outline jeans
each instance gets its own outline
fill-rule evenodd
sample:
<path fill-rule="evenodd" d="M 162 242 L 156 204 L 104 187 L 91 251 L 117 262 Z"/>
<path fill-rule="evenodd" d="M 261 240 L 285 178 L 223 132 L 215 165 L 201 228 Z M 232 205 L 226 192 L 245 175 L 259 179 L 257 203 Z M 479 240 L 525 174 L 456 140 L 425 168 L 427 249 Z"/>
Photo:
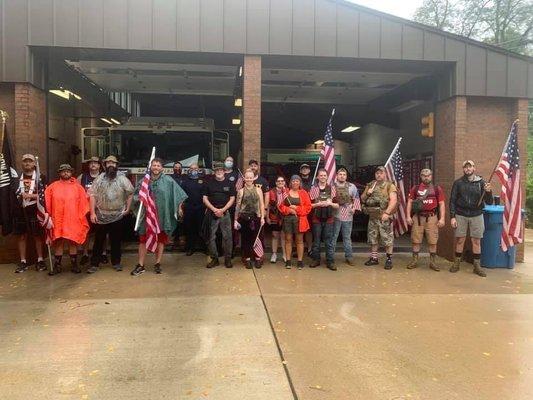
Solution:
<path fill-rule="evenodd" d="M 232 251 L 232 220 L 228 211 L 220 218 L 213 217 L 210 228 L 210 235 L 208 245 L 208 249 L 209 253 L 212 258 L 218 258 L 218 253 L 216 241 L 216 235 L 219 228 L 220 228 L 222 235 L 222 245 L 225 258 L 226 257 L 231 257 Z"/>
<path fill-rule="evenodd" d="M 340 233 L 342 232 L 343 244 L 344 251 L 346 259 L 353 259 L 352 243 L 351 236 L 353 224 L 353 221 L 341 221 L 336 218 L 334 225 L 334 231 L 332 241 L 334 247 L 335 247 Z"/>
<path fill-rule="evenodd" d="M 95 235 L 91 261 L 91 265 L 98 266 L 101 258 L 106 238 L 109 233 L 109 240 L 111 248 L 111 263 L 113 266 L 121 264 L 121 246 L 123 230 L 123 219 L 107 224 L 95 224 Z"/>
<path fill-rule="evenodd" d="M 323 240 L 325 244 L 326 252 L 326 263 L 334 263 L 334 245 L 332 241 L 334 227 L 334 223 L 320 222 L 313 222 L 312 225 L 313 239 L 312 252 L 311 257 L 315 260 L 320 260 L 320 249 L 321 241 Z"/>

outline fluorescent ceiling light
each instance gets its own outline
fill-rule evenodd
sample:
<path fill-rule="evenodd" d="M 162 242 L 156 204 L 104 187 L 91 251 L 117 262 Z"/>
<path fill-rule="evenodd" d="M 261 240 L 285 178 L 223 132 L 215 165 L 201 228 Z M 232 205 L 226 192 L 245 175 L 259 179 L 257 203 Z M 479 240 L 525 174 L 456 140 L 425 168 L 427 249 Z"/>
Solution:
<path fill-rule="evenodd" d="M 241 77 L 242 76 L 243 70 L 242 66 L 240 66 L 239 69 L 239 77 Z"/>
<path fill-rule="evenodd" d="M 49 92 L 65 99 L 68 100 L 70 99 L 70 95 L 68 91 L 63 90 L 59 89 L 52 89 L 54 90 L 49 90 Z"/>
<path fill-rule="evenodd" d="M 241 123 L 241 122 L 240 118 L 233 118 L 232 120 L 232 124 L 235 125 L 240 125 Z"/>
<path fill-rule="evenodd" d="M 117 120 L 113 118 L 110 118 L 111 121 L 115 124 L 120 125 L 120 122 Z"/>
<path fill-rule="evenodd" d="M 348 126 L 341 131 L 341 132 L 345 133 L 349 133 L 357 130 L 361 128 L 360 126 Z"/>
<path fill-rule="evenodd" d="M 315 145 L 319 145 L 324 144 L 324 140 L 318 140 L 314 142 Z"/>
<path fill-rule="evenodd" d="M 78 95 L 72 92 L 69 92 L 75 99 L 80 100 L 81 100 L 81 96 Z"/>
<path fill-rule="evenodd" d="M 422 100 L 411 100 L 397 106 L 389 110 L 389 111 L 394 112 L 403 112 L 418 106 L 424 103 L 424 101 Z"/>
<path fill-rule="evenodd" d="M 113 125 L 113 123 L 109 120 L 105 118 L 100 118 L 102 121 L 111 125 Z"/>
<path fill-rule="evenodd" d="M 237 107 L 242 107 L 242 98 L 236 98 L 234 102 L 234 105 Z"/>

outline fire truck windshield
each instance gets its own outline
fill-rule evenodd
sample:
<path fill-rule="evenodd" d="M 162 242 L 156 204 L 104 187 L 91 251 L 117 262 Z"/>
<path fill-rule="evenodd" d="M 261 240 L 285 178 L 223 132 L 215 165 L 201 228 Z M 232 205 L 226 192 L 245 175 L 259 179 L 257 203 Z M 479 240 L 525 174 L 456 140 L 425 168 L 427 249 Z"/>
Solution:
<path fill-rule="evenodd" d="M 168 131 L 163 133 L 156 133 L 144 131 L 119 131 L 115 130 L 111 133 L 110 142 L 110 154 L 117 154 L 121 162 L 121 166 L 128 167 L 135 167 L 144 166 L 149 158 L 153 146 L 156 146 L 156 156 L 163 159 L 165 163 L 183 160 L 193 157 L 198 156 L 198 163 L 202 166 L 211 166 L 211 153 L 210 148 L 211 134 L 203 132 L 185 132 L 181 131 L 177 132 Z"/>

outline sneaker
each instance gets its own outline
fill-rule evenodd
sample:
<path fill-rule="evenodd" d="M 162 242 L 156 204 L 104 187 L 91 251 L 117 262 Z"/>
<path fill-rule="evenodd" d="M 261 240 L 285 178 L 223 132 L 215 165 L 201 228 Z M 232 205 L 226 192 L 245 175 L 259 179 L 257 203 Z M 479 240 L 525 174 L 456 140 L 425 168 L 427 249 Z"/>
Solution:
<path fill-rule="evenodd" d="M 245 266 L 246 269 L 252 269 L 253 267 L 253 261 L 249 259 L 248 260 L 244 260 L 243 262 Z"/>
<path fill-rule="evenodd" d="M 154 272 L 157 274 L 161 274 L 162 272 L 161 265 L 160 263 L 156 263 L 154 266 Z"/>
<path fill-rule="evenodd" d="M 303 261 L 298 261 L 297 264 L 297 268 L 300 270 L 304 268 L 304 265 Z"/>
<path fill-rule="evenodd" d="M 226 268 L 232 268 L 233 266 L 231 257 L 225 257 L 225 259 L 224 264 Z"/>
<path fill-rule="evenodd" d="M 145 272 L 145 268 L 139 264 L 137 264 L 137 265 L 133 271 L 131 273 L 132 276 L 138 276 L 144 273 Z"/>
<path fill-rule="evenodd" d="M 388 270 L 392 269 L 393 265 L 392 260 L 391 258 L 387 258 L 385 264 L 384 269 Z"/>
<path fill-rule="evenodd" d="M 327 267 L 329 270 L 336 271 L 337 269 L 337 267 L 333 264 L 335 263 L 327 263 Z"/>
<path fill-rule="evenodd" d="M 40 260 L 42 261 L 38 261 L 36 265 L 36 270 L 39 271 L 46 271 L 47 269 L 46 265 L 44 261 L 45 260 Z"/>
<path fill-rule="evenodd" d="M 85 254 L 83 255 L 82 256 L 80 262 L 81 265 L 84 265 L 88 263 L 89 261 L 89 256 Z"/>
<path fill-rule="evenodd" d="M 88 268 L 86 272 L 89 274 L 92 274 L 98 271 L 98 267 L 94 265 L 92 265 L 92 266 Z"/>
<path fill-rule="evenodd" d="M 108 258 L 106 254 L 103 254 L 101 257 L 100 262 L 103 264 L 107 264 L 109 262 Z"/>
<path fill-rule="evenodd" d="M 366 266 L 380 265 L 379 264 L 379 260 L 377 258 L 373 258 L 371 257 L 363 264 Z"/>
<path fill-rule="evenodd" d="M 206 268 L 212 268 L 220 265 L 219 262 L 218 258 L 213 258 L 211 257 L 209 262 L 206 266 Z"/>
<path fill-rule="evenodd" d="M 276 263 L 277 261 L 277 253 L 272 253 L 270 260 L 271 263 Z"/>
<path fill-rule="evenodd" d="M 15 271 L 15 273 L 22 273 L 28 270 L 28 266 L 26 262 L 20 262 L 17 267 Z"/>
<path fill-rule="evenodd" d="M 285 268 L 287 269 L 291 269 L 292 265 L 291 266 L 291 262 L 290 260 L 286 260 L 285 263 Z"/>
<path fill-rule="evenodd" d="M 315 268 L 320 265 L 320 260 L 314 260 L 310 263 L 309 267 L 311 268 Z"/>
<path fill-rule="evenodd" d="M 123 270 L 123 268 L 121 264 L 117 264 L 112 266 L 115 270 L 115 271 L 119 272 Z"/>
<path fill-rule="evenodd" d="M 346 264 L 350 266 L 354 266 L 355 264 L 353 260 L 354 259 L 348 258 L 346 258 L 345 261 Z"/>

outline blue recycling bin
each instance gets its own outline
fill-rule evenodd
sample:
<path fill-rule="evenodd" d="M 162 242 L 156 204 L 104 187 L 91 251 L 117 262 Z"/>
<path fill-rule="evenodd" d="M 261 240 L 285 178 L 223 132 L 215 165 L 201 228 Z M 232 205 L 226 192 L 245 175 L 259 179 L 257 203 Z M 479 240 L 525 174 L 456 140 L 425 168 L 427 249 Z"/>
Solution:
<path fill-rule="evenodd" d="M 511 247 L 508 251 L 504 252 L 501 248 L 501 234 L 503 227 L 503 218 L 504 206 L 500 205 L 487 205 L 484 209 L 484 216 L 485 230 L 484 235 L 481 241 L 481 265 L 488 268 L 514 268 L 515 262 L 516 250 L 515 246 Z"/>

